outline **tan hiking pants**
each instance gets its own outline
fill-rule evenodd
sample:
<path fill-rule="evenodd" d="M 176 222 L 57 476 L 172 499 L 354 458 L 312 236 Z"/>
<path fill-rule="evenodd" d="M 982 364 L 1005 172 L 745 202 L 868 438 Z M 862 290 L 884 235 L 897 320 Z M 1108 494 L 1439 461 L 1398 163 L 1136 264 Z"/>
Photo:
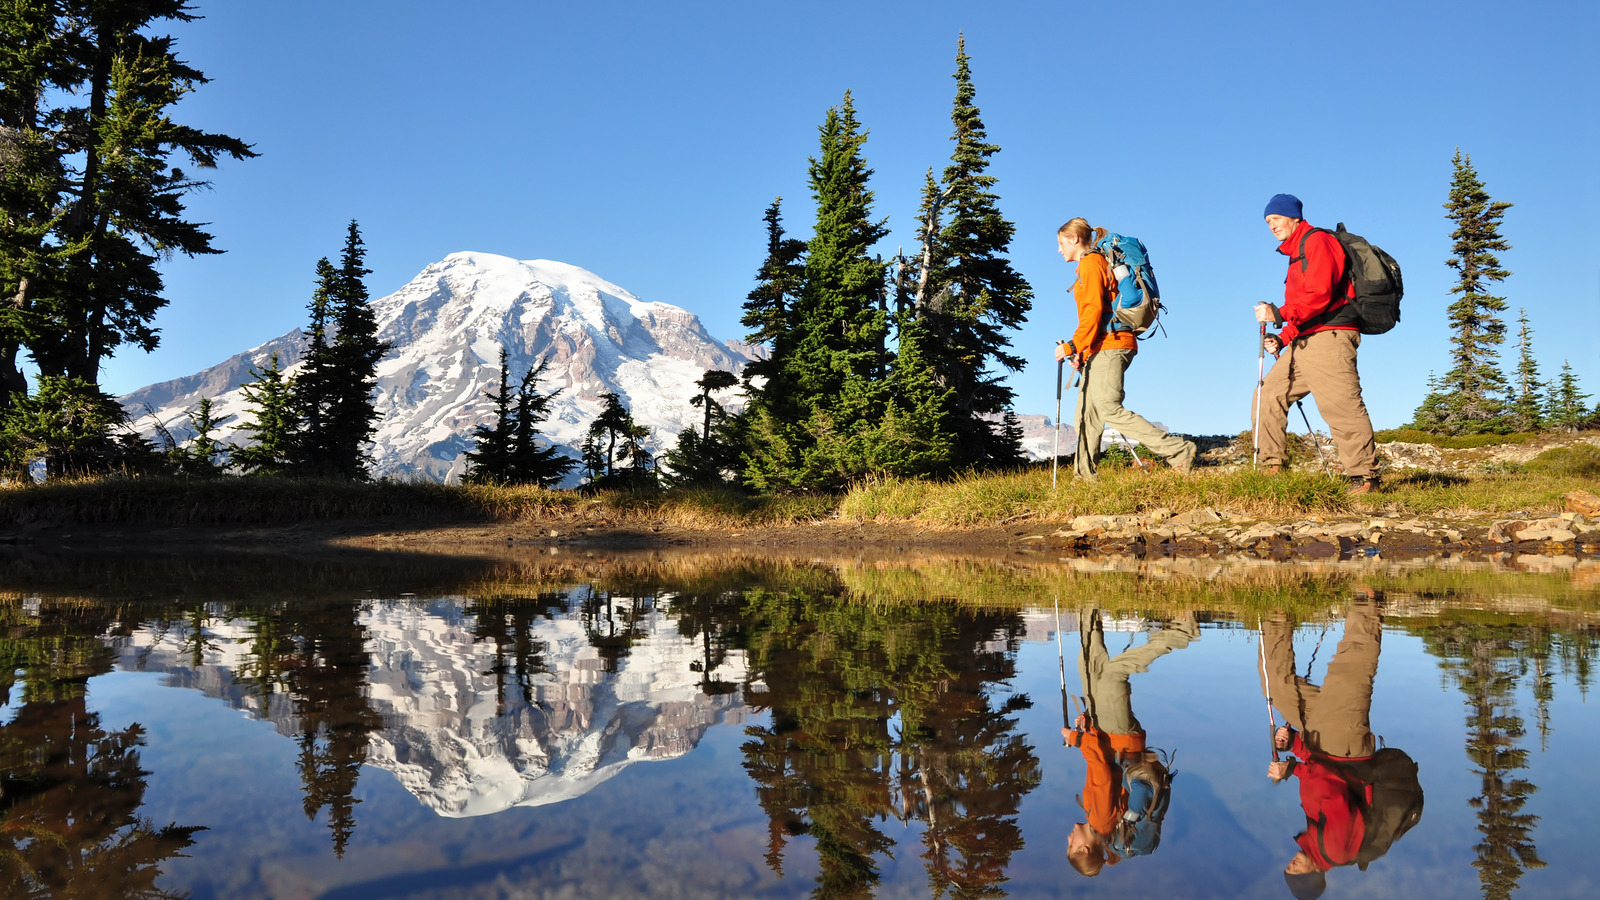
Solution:
<path fill-rule="evenodd" d="M 1366 478 L 1376 474 L 1376 452 L 1372 425 L 1362 397 L 1356 360 L 1361 334 L 1351 330 L 1329 330 L 1299 337 L 1286 346 L 1264 379 L 1259 402 L 1260 422 L 1256 423 L 1260 465 L 1280 465 L 1285 461 L 1287 420 L 1290 406 L 1309 394 L 1314 397 L 1318 411 L 1328 425 L 1338 449 L 1345 475 Z M 1256 407 L 1256 397 L 1252 397 L 1252 418 Z"/>
<path fill-rule="evenodd" d="M 1150 636 L 1146 643 L 1125 650 L 1112 659 L 1106 648 L 1103 624 L 1098 610 L 1085 609 L 1078 612 L 1082 652 L 1079 659 L 1079 673 L 1093 707 L 1095 727 L 1109 734 L 1143 734 L 1143 729 L 1131 709 L 1130 674 L 1147 671 L 1150 663 L 1173 650 L 1182 649 L 1199 636 L 1198 628 L 1191 615 L 1167 625 Z"/>
<path fill-rule="evenodd" d="M 1321 687 L 1296 674 L 1291 622 L 1264 622 L 1262 637 L 1265 648 L 1265 689 L 1271 702 L 1291 727 L 1301 732 L 1309 749 L 1334 757 L 1346 758 L 1371 756 L 1375 751 L 1375 742 L 1370 729 L 1369 714 L 1381 643 L 1381 616 L 1375 603 L 1354 603 L 1344 622 L 1344 632 Z"/>
<path fill-rule="evenodd" d="M 1082 370 L 1074 421 L 1077 438 L 1073 467 L 1077 476 L 1094 480 L 1104 429 L 1108 425 L 1122 435 L 1147 447 L 1153 453 L 1162 458 L 1170 457 L 1185 449 L 1186 441 L 1159 429 L 1143 417 L 1125 408 L 1124 374 L 1134 355 L 1133 351 L 1116 349 L 1095 352 Z"/>

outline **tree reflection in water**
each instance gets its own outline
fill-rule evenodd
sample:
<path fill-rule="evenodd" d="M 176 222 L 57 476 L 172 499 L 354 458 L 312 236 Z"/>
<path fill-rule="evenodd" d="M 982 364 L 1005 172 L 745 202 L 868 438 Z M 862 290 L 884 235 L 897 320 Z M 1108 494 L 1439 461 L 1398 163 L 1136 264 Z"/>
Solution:
<path fill-rule="evenodd" d="M 1014 652 L 1024 626 L 1016 613 L 966 612 L 943 605 L 875 609 L 822 593 L 754 590 L 744 597 L 752 667 L 767 689 L 746 694 L 751 706 L 770 711 L 771 725 L 748 728 L 744 768 L 758 784 L 758 799 L 770 822 L 767 862 L 781 876 L 788 838 L 804 834 L 814 839 L 820 867 L 814 897 L 869 897 L 880 878 L 877 856 L 892 857 L 893 842 L 874 823 L 889 818 L 923 823 L 923 859 L 933 897 L 998 897 L 1010 857 L 1024 845 L 1016 820 L 1020 799 L 1039 783 L 1041 766 L 1010 715 L 1031 705 L 1024 695 L 999 699 L 997 688 L 1015 675 Z"/>
<path fill-rule="evenodd" d="M 1596 637 L 1585 630 L 1558 632 L 1544 625 L 1456 624 L 1421 630 L 1426 645 L 1466 697 L 1467 755 L 1480 782 L 1480 793 L 1468 802 L 1476 812 L 1481 840 L 1474 848 L 1474 863 L 1485 900 L 1507 900 L 1515 891 L 1525 870 L 1545 867 L 1532 837 L 1540 818 L 1522 810 L 1539 787 L 1517 773 L 1529 767 L 1529 752 L 1520 743 L 1528 735 L 1516 701 L 1516 691 L 1524 678 L 1538 706 L 1540 736 L 1547 741 L 1551 728 L 1546 710 L 1553 695 L 1552 665 L 1558 665 L 1572 672 L 1581 690 L 1586 690 Z"/>
<path fill-rule="evenodd" d="M 159 825 L 136 814 L 143 803 L 147 773 L 139 765 L 145 730 L 139 725 L 108 733 L 101 727 L 99 715 L 87 710 L 87 679 L 111 671 L 114 654 L 100 638 L 116 626 L 115 611 L 96 607 L 28 610 L 8 605 L 0 608 L 0 701 L 15 712 L 0 728 L 0 887 L 7 898 L 58 897 L 156 898 L 176 896 L 153 886 L 165 860 L 182 855 L 202 826 Z"/>

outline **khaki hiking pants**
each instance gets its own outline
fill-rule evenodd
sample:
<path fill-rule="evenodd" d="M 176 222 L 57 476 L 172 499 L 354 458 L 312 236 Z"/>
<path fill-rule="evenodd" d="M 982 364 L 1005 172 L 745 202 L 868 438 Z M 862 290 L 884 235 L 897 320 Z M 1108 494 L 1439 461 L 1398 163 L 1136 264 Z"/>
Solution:
<path fill-rule="evenodd" d="M 1368 477 L 1376 474 L 1376 455 L 1373 429 L 1362 396 L 1356 361 L 1361 334 L 1351 330 L 1331 330 L 1298 337 L 1286 346 L 1258 389 L 1260 396 L 1260 423 L 1256 423 L 1260 465 L 1281 465 L 1285 462 L 1287 421 L 1290 406 L 1308 394 L 1314 397 L 1318 411 L 1328 425 L 1337 447 L 1345 476 Z M 1252 397 L 1252 419 L 1256 408 L 1256 397 Z"/>
<path fill-rule="evenodd" d="M 1098 610 L 1085 609 L 1077 611 L 1082 649 L 1079 659 L 1079 674 L 1092 706 L 1095 726 L 1109 734 L 1143 734 L 1143 729 L 1131 709 L 1131 689 L 1129 678 L 1133 673 L 1145 672 L 1154 660 L 1177 649 L 1183 649 L 1200 634 L 1191 613 L 1150 636 L 1146 643 L 1128 649 L 1111 658 L 1106 648 L 1103 624 Z"/>
<path fill-rule="evenodd" d="M 1135 354 L 1131 350 L 1103 350 L 1092 354 L 1082 372 L 1074 420 L 1077 442 L 1074 458 L 1074 469 L 1077 476 L 1089 479 L 1096 478 L 1097 460 L 1105 426 L 1109 426 L 1128 438 L 1145 446 L 1162 459 L 1173 456 L 1185 449 L 1186 441 L 1160 430 L 1142 416 L 1125 408 L 1124 374 Z"/>
<path fill-rule="evenodd" d="M 1331 756 L 1343 758 L 1372 756 L 1376 744 L 1370 729 L 1369 715 L 1381 641 L 1381 616 L 1377 605 L 1366 601 L 1353 604 L 1344 622 L 1344 633 L 1328 669 L 1324 683 L 1320 687 L 1296 674 L 1293 644 L 1294 625 L 1287 622 L 1265 622 L 1263 627 L 1267 696 L 1291 727 L 1301 732 L 1309 749 Z"/>

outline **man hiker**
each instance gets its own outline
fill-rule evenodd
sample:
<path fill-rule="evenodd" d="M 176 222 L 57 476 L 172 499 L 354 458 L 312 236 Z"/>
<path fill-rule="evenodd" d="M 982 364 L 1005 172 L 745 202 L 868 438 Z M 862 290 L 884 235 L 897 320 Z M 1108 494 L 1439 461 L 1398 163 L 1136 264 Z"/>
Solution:
<path fill-rule="evenodd" d="M 1065 261 L 1078 264 L 1074 293 L 1079 321 L 1071 340 L 1058 342 L 1055 353 L 1058 362 L 1069 361 L 1082 380 L 1075 410 L 1076 447 L 1073 466 L 1077 477 L 1094 480 L 1104 428 L 1108 425 L 1128 439 L 1139 442 L 1166 461 L 1181 474 L 1188 475 L 1197 451 L 1195 444 L 1158 429 L 1145 418 L 1125 408 L 1124 374 L 1137 352 L 1138 340 L 1134 332 L 1111 329 L 1112 301 L 1116 290 L 1108 260 L 1094 245 L 1109 233 L 1103 228 L 1091 228 L 1085 219 L 1077 216 L 1058 229 L 1058 249 Z"/>
<path fill-rule="evenodd" d="M 1281 333 L 1264 335 L 1264 350 L 1279 356 L 1252 401 L 1252 410 L 1259 410 L 1259 421 L 1254 421 L 1263 471 L 1276 474 L 1285 462 L 1288 409 L 1307 395 L 1312 395 L 1335 440 L 1346 477 L 1351 479 L 1350 493 L 1365 494 L 1378 488 L 1374 433 L 1362 396 L 1357 366 L 1360 333 L 1344 249 L 1332 234 L 1315 230 L 1303 217 L 1301 201 L 1291 194 L 1275 194 L 1264 211 L 1267 227 L 1279 242 L 1278 252 L 1290 257 L 1282 306 L 1261 302 L 1254 307 L 1258 322 L 1281 326 Z"/>
<path fill-rule="evenodd" d="M 1369 718 L 1374 679 L 1378 666 L 1382 629 L 1380 606 L 1371 590 L 1364 597 L 1353 603 L 1345 619 L 1343 635 L 1320 687 L 1295 673 L 1294 625 L 1280 618 L 1262 624 L 1262 675 L 1265 694 L 1287 724 L 1274 730 L 1274 748 L 1291 752 L 1290 759 L 1270 762 L 1267 774 L 1275 781 L 1296 776 L 1307 827 L 1294 838 L 1299 849 L 1284 869 L 1286 883 L 1296 900 L 1311 900 L 1323 894 L 1328 869 L 1356 863 L 1363 870 L 1421 817 L 1422 795 L 1413 760 L 1395 748 L 1376 749 Z"/>
<path fill-rule="evenodd" d="M 1068 837 L 1068 860 L 1078 872 L 1092 878 L 1107 864 L 1117 864 L 1123 857 L 1151 852 L 1159 838 L 1159 821 L 1166 808 L 1165 790 L 1170 777 L 1155 751 L 1147 750 L 1145 731 L 1131 710 L 1130 674 L 1147 671 L 1150 663 L 1169 652 L 1186 647 L 1199 633 L 1192 613 L 1164 626 L 1140 646 L 1131 647 L 1111 659 L 1105 644 L 1104 628 L 1099 610 L 1087 609 L 1078 612 L 1081 649 L 1079 671 L 1086 694 L 1086 706 L 1071 726 L 1061 729 L 1067 745 L 1080 748 L 1086 763 L 1085 783 L 1080 799 L 1087 821 L 1075 824 Z"/>

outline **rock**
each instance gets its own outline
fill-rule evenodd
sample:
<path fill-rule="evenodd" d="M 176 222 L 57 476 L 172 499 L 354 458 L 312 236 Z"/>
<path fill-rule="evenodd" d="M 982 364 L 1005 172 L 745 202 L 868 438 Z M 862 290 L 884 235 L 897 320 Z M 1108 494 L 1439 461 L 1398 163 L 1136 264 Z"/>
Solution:
<path fill-rule="evenodd" d="M 1358 523 L 1342 523 L 1329 527 L 1325 533 L 1335 537 L 1354 537 L 1362 534 L 1366 531 L 1366 527 Z"/>
<path fill-rule="evenodd" d="M 1573 525 L 1581 526 L 1590 524 L 1585 514 L 1574 512 L 1562 512 L 1558 518 L 1569 524 L 1569 527 Z"/>
<path fill-rule="evenodd" d="M 1173 517 L 1173 512 L 1168 508 L 1163 507 L 1147 513 L 1144 517 L 1147 522 L 1151 524 L 1162 523 Z"/>
<path fill-rule="evenodd" d="M 1213 509 L 1208 508 L 1195 510 L 1171 518 L 1171 524 L 1197 527 L 1205 525 L 1216 524 L 1222 521 L 1222 517 Z"/>
<path fill-rule="evenodd" d="M 1574 490 L 1563 496 L 1566 502 L 1566 511 L 1586 515 L 1600 515 L 1600 498 L 1594 494 L 1583 490 Z"/>
<path fill-rule="evenodd" d="M 1565 528 L 1559 519 L 1545 519 L 1528 523 L 1527 527 L 1513 531 L 1517 541 L 1551 541 L 1564 543 L 1574 541 L 1576 537 L 1574 532 Z"/>
<path fill-rule="evenodd" d="M 1531 523 L 1518 519 L 1496 520 L 1491 526 L 1485 539 L 1492 543 L 1511 543 L 1516 540 L 1515 534 L 1519 531 L 1528 527 Z"/>

